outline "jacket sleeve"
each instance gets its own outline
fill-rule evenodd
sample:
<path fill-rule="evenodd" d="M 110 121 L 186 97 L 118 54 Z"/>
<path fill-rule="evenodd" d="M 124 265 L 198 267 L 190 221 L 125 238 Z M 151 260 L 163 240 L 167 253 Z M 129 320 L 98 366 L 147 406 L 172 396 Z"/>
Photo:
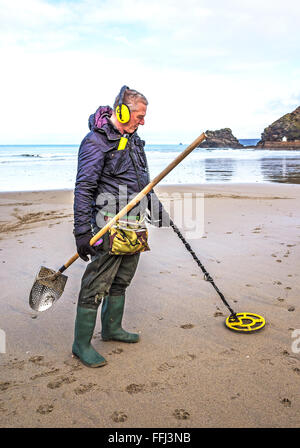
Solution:
<path fill-rule="evenodd" d="M 91 224 L 92 204 L 96 196 L 99 181 L 104 165 L 105 154 L 101 148 L 101 141 L 92 132 L 85 137 L 80 146 L 78 157 L 78 166 L 74 194 L 74 236 L 83 234 L 91 231 Z"/>

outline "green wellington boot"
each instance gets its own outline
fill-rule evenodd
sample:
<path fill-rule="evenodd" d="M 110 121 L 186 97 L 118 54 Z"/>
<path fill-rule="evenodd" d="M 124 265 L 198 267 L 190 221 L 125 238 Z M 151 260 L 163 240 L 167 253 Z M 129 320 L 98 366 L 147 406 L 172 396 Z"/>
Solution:
<path fill-rule="evenodd" d="M 81 307 L 77 307 L 77 312 L 75 324 L 74 340 L 72 348 L 72 353 L 81 360 L 82 363 L 89 367 L 99 367 L 104 366 L 107 362 L 93 347 L 90 343 L 92 338 L 96 322 L 97 313 L 97 309 L 92 309 Z"/>
<path fill-rule="evenodd" d="M 139 341 L 139 335 L 135 333 L 130 333 L 124 330 L 121 325 L 123 315 L 124 311 L 125 299 L 125 295 L 120 296 L 106 296 L 103 301 L 101 312 L 102 328 L 102 337 L 103 341 L 115 340 L 130 343 L 134 343 Z"/>

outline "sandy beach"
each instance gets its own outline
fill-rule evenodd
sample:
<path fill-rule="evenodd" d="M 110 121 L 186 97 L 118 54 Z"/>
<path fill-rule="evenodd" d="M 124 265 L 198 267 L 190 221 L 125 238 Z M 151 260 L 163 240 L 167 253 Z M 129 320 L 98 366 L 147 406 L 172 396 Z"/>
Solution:
<path fill-rule="evenodd" d="M 300 348 L 300 333 L 294 331 L 300 328 L 300 185 L 270 184 L 215 184 L 192 186 L 168 185 L 155 189 L 162 199 L 175 192 L 204 194 L 203 235 L 188 241 L 233 308 L 238 312 L 248 311 L 262 315 L 266 320 L 266 327 L 257 333 L 241 334 L 226 329 L 224 322 L 229 313 L 211 285 L 203 279 L 203 274 L 172 229 L 149 228 L 150 251 L 142 255 L 138 270 L 128 290 L 124 322 L 125 329 L 141 332 L 141 342 L 133 345 L 101 341 L 100 312 L 92 345 L 108 360 L 107 366 L 97 369 L 87 368 L 71 356 L 77 297 L 85 263 L 78 259 L 66 272 L 68 279 L 64 294 L 53 307 L 42 313 L 34 312 L 28 305 L 29 292 L 41 265 L 56 270 L 76 252 L 73 234 L 73 192 L 68 190 L 35 192 L 0 193 L 0 262 L 1 266 L 0 319 L 1 336 L 5 335 L 5 349 L 0 355 L 0 426 L 12 428 L 83 428 L 283 428 L 300 427 Z M 178 200 L 172 196 L 172 204 Z"/>

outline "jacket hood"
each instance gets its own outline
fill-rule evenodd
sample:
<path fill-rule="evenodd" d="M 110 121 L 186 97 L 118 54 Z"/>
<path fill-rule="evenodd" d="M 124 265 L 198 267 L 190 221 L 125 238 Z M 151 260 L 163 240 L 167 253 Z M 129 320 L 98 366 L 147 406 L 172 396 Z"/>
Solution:
<path fill-rule="evenodd" d="M 101 129 L 104 125 L 109 123 L 109 118 L 112 116 L 113 110 L 110 106 L 100 106 L 96 111 L 94 114 L 90 115 L 88 123 L 89 129 L 92 130 Z"/>

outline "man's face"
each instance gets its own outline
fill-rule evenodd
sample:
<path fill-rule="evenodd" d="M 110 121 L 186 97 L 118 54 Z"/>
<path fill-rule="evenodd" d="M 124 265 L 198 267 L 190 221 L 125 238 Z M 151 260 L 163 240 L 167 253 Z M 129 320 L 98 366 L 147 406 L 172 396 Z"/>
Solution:
<path fill-rule="evenodd" d="M 136 131 L 138 129 L 139 125 L 144 125 L 145 121 L 144 121 L 146 113 L 147 107 L 144 103 L 140 102 L 139 101 L 136 105 L 135 110 L 131 111 L 130 115 L 130 119 L 129 122 L 124 125 L 124 129 L 126 133 L 132 133 Z"/>

